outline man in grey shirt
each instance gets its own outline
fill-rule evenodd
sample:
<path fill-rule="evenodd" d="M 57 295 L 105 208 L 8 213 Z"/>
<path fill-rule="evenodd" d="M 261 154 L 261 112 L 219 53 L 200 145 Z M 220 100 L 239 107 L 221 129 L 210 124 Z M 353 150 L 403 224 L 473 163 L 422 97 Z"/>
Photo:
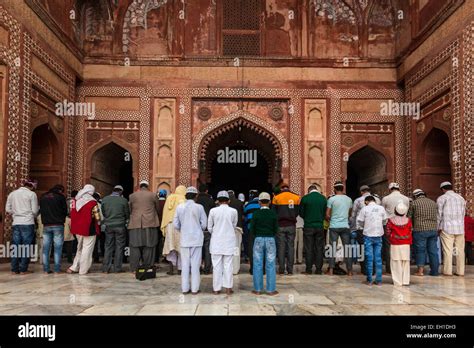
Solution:
<path fill-rule="evenodd" d="M 13 217 L 12 227 L 13 231 L 12 239 L 12 243 L 16 253 L 11 259 L 11 270 L 12 274 L 19 274 L 23 275 L 29 273 L 28 268 L 30 259 L 33 255 L 33 245 L 35 234 L 35 219 L 39 211 L 39 206 L 36 193 L 33 192 L 36 187 L 36 183 L 31 180 L 25 180 L 23 186 L 12 192 L 8 196 L 5 211 Z"/>

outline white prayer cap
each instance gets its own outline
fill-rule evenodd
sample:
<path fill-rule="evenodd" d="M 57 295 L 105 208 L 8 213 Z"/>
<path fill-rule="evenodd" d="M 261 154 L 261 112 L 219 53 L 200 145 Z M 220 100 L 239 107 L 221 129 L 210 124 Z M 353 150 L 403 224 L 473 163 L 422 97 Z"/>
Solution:
<path fill-rule="evenodd" d="M 419 189 L 415 189 L 413 192 L 413 196 L 417 197 L 419 195 L 423 195 L 426 193 L 423 190 Z"/>
<path fill-rule="evenodd" d="M 390 189 L 388 190 L 395 188 L 395 189 L 399 189 L 400 187 L 401 186 L 397 183 L 395 182 L 391 182 L 393 183 L 390 183 L 388 188 Z"/>
<path fill-rule="evenodd" d="M 141 182 L 140 180 L 139 186 L 140 186 L 144 185 L 149 186 L 149 182 L 146 180 L 142 180 Z"/>
<path fill-rule="evenodd" d="M 400 203 L 399 202 L 395 208 L 395 210 L 398 214 L 402 215 L 405 215 L 408 211 L 408 206 L 401 202 Z"/>
<path fill-rule="evenodd" d="M 222 198 L 230 199 L 229 198 L 229 193 L 226 191 L 219 191 L 217 195 L 217 199 Z"/>
<path fill-rule="evenodd" d="M 259 201 L 266 200 L 271 200 L 270 194 L 266 192 L 262 192 L 259 196 Z"/>
<path fill-rule="evenodd" d="M 193 193 L 197 194 L 198 192 L 198 190 L 193 186 L 191 186 L 186 189 L 186 193 Z"/>
<path fill-rule="evenodd" d="M 360 187 L 360 191 L 369 191 L 370 189 L 371 188 L 367 185 L 363 185 Z"/>
<path fill-rule="evenodd" d="M 442 188 L 446 186 L 452 186 L 452 184 L 448 181 L 444 181 L 446 182 L 442 182 L 440 185 L 440 188 Z"/>
<path fill-rule="evenodd" d="M 124 191 L 124 189 L 121 185 L 117 185 L 113 188 L 116 189 L 121 189 L 119 190 Z"/>
<path fill-rule="evenodd" d="M 245 195 L 243 193 L 239 193 L 238 198 L 240 201 L 244 202 L 245 200 Z"/>

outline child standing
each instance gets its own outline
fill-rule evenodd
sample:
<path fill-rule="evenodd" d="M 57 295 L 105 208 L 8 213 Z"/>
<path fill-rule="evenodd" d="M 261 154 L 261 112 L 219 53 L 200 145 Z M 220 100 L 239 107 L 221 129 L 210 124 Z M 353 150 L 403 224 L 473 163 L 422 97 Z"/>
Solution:
<path fill-rule="evenodd" d="M 395 216 L 389 219 L 386 232 L 391 244 L 391 250 L 390 248 L 391 258 L 390 263 L 393 282 L 395 286 L 409 285 L 410 279 L 410 246 L 412 243 L 412 224 L 410 219 L 406 215 L 409 207 L 403 203 L 399 203 L 395 208 Z"/>
<path fill-rule="evenodd" d="M 269 208 L 271 196 L 267 193 L 263 191 L 258 197 L 261 208 L 253 213 L 252 220 L 250 224 L 250 232 L 255 238 L 253 248 L 253 281 L 254 289 L 252 292 L 257 295 L 261 294 L 263 290 L 263 266 L 265 263 L 266 277 L 266 293 L 269 295 L 277 295 L 276 286 L 276 251 L 275 236 L 278 230 L 278 219 L 276 213 Z"/>
<path fill-rule="evenodd" d="M 372 285 L 373 267 L 375 258 L 375 264 L 376 274 L 375 285 L 382 285 L 382 257 L 381 253 L 382 247 L 382 237 L 384 233 L 383 226 L 388 217 L 385 209 L 381 206 L 377 204 L 374 196 L 369 195 L 364 200 L 365 206 L 360 211 L 357 217 L 357 230 L 363 230 L 366 265 L 367 285 Z"/>

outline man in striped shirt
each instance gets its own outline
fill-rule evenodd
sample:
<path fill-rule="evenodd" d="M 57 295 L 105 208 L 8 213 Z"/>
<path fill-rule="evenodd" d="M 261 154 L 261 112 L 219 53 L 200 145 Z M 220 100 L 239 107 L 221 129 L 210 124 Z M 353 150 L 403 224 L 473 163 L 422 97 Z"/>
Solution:
<path fill-rule="evenodd" d="M 463 197 L 453 191 L 452 183 L 446 181 L 440 184 L 440 188 L 444 194 L 437 199 L 438 213 L 437 219 L 438 223 L 438 231 L 440 235 L 443 252 L 443 275 L 450 276 L 453 274 L 452 269 L 452 257 L 455 256 L 456 260 L 456 270 L 455 274 L 459 276 L 464 276 L 465 263 L 464 242 L 464 221 L 466 202 Z"/>
<path fill-rule="evenodd" d="M 423 276 L 424 270 L 424 266 L 426 262 L 426 255 L 428 252 L 430 267 L 430 275 L 435 276 L 439 275 L 438 241 L 437 224 L 437 203 L 426 197 L 425 192 L 420 189 L 413 190 L 414 199 L 411 203 L 408 215 L 412 220 L 413 228 L 413 241 L 415 252 L 415 258 L 418 269 L 416 275 Z"/>

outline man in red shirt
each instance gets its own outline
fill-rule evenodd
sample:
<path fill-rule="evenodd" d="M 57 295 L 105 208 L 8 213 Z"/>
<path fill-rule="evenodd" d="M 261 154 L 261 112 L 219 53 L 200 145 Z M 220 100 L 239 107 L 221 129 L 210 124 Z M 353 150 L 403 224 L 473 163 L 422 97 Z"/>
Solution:
<path fill-rule="evenodd" d="M 474 257 L 472 247 L 472 243 L 474 240 L 474 218 L 473 218 L 466 214 L 464 223 L 465 227 L 465 253 L 467 260 L 467 264 L 470 265 L 474 265 Z"/>

